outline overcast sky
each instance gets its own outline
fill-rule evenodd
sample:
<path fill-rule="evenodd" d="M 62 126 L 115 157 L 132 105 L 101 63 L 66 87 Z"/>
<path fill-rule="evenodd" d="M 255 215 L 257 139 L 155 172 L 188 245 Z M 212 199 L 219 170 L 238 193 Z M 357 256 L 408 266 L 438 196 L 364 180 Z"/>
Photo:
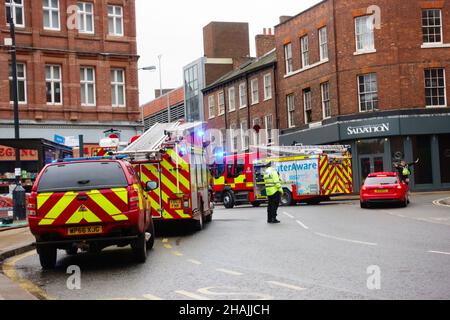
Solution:
<path fill-rule="evenodd" d="M 137 29 L 138 35 L 138 53 L 141 57 L 139 63 L 139 67 L 158 66 L 158 55 L 162 53 L 162 76 L 163 88 L 174 88 L 182 86 L 182 67 L 203 56 L 203 27 L 212 21 L 249 22 L 250 34 L 251 55 L 255 56 L 254 39 L 255 35 L 262 33 L 263 29 L 275 26 L 279 21 L 279 15 L 295 15 L 307 8 L 319 2 L 319 0 L 224 0 L 220 1 L 190 0 L 165 0 L 161 1 L 151 0 L 136 0 Z M 154 90 L 159 88 L 159 71 L 139 71 L 140 85 L 140 103 L 142 104 L 154 99 Z"/>

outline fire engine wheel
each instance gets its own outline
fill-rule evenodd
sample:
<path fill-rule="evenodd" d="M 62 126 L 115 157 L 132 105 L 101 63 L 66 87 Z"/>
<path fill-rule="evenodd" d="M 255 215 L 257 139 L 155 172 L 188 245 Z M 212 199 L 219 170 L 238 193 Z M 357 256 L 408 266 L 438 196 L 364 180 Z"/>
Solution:
<path fill-rule="evenodd" d="M 145 263 L 147 258 L 147 245 L 146 241 L 145 234 L 140 234 L 137 239 L 134 240 L 131 245 L 132 246 L 132 250 L 135 258 L 138 263 Z"/>
<path fill-rule="evenodd" d="M 202 231 L 204 227 L 204 216 L 202 211 L 199 216 L 199 220 L 194 220 L 194 227 L 195 231 Z"/>
<path fill-rule="evenodd" d="M 252 206 L 256 208 L 261 206 L 262 203 L 260 202 L 252 202 L 252 204 L 251 202 Z"/>
<path fill-rule="evenodd" d="M 40 263 L 43 269 L 46 270 L 54 269 L 56 265 L 57 257 L 57 249 L 53 247 L 38 247 L 38 251 Z"/>
<path fill-rule="evenodd" d="M 154 225 L 152 222 L 149 228 L 148 233 L 150 233 L 150 237 L 146 244 L 147 250 L 151 250 L 154 246 L 155 236 L 155 230 Z"/>
<path fill-rule="evenodd" d="M 284 206 L 289 206 L 293 204 L 293 200 L 292 193 L 290 190 L 286 189 L 283 189 L 284 192 L 281 198 L 281 205 Z"/>
<path fill-rule="evenodd" d="M 223 199 L 223 201 L 225 208 L 230 209 L 234 208 L 235 204 L 234 194 L 230 191 L 226 191 L 224 194 Z"/>

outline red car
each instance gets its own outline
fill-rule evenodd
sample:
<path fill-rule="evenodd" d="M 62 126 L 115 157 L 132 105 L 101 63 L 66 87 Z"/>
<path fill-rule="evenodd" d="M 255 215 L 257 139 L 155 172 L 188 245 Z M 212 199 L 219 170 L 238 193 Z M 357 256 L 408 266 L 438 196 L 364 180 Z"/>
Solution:
<path fill-rule="evenodd" d="M 373 173 L 368 176 L 363 185 L 360 194 L 361 208 L 367 208 L 372 204 L 399 203 L 402 207 L 406 207 L 409 203 L 409 186 L 399 178 L 398 174 L 393 172 L 383 172 L 379 173 Z"/>

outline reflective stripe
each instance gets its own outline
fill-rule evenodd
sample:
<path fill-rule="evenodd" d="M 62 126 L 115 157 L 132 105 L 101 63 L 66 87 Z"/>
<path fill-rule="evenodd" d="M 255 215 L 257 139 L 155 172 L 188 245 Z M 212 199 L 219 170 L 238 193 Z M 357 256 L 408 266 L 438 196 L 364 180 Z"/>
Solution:
<path fill-rule="evenodd" d="M 121 213 L 121 211 L 111 202 L 97 190 L 94 190 L 90 192 L 89 191 L 88 195 L 91 199 L 106 211 L 109 215 L 113 216 Z"/>
<path fill-rule="evenodd" d="M 77 196 L 77 194 L 73 192 L 68 192 L 64 194 L 64 195 L 50 211 L 46 214 L 45 219 L 53 219 L 53 220 L 57 219 L 70 204 L 73 200 L 74 201 Z"/>
<path fill-rule="evenodd" d="M 47 201 L 53 194 L 54 193 L 41 193 L 43 194 L 39 194 L 37 198 L 37 209 L 40 209 Z"/>
<path fill-rule="evenodd" d="M 83 206 L 80 206 L 80 207 L 71 217 L 66 223 L 67 224 L 78 224 L 82 221 L 84 220 L 89 223 L 97 223 L 102 222 L 93 212 L 86 207 L 84 207 L 86 211 L 80 211 Z"/>

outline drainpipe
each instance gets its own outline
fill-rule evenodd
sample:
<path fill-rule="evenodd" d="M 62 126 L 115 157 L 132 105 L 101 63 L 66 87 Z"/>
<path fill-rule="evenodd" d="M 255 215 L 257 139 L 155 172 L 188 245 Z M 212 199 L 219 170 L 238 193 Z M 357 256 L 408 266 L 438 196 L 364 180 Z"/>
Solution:
<path fill-rule="evenodd" d="M 332 4 L 333 6 L 333 27 L 334 41 L 335 61 L 336 84 L 337 94 L 337 102 L 338 116 L 341 115 L 341 104 L 340 91 L 339 70 L 339 65 L 337 41 L 337 36 L 336 25 L 337 27 L 336 20 L 336 11 L 335 4 L 336 0 L 333 0 Z M 340 136 L 339 139 L 340 141 Z"/>

